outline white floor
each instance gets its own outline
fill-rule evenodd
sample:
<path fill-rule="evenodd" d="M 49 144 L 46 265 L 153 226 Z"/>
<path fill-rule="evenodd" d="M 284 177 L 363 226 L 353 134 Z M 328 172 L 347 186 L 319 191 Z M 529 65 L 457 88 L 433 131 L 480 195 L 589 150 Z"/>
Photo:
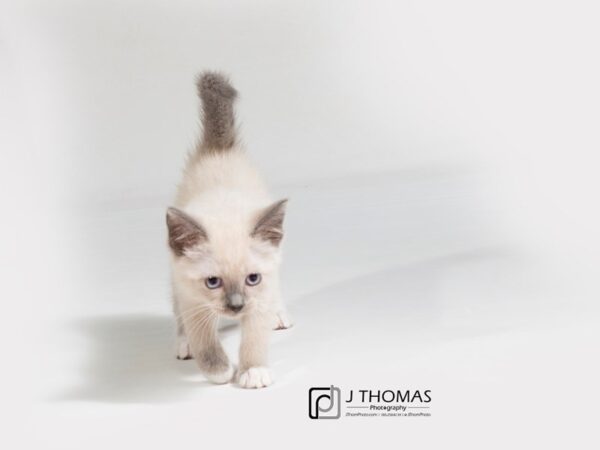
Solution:
<path fill-rule="evenodd" d="M 22 0 L 2 3 L 0 18 L 0 258 L 0 449 L 112 449 L 331 448 L 598 449 L 600 311 L 598 277 L 600 262 L 599 158 L 600 84 L 598 2 L 495 2 L 242 1 Z M 274 334 L 271 357 L 275 385 L 259 392 L 206 384 L 193 362 L 174 359 L 164 215 L 185 154 L 198 136 L 194 75 L 206 68 L 228 72 L 241 95 L 237 111 L 243 142 L 279 196 L 290 198 L 282 285 L 296 327 Z M 343 390 L 428 389 L 432 391 L 431 417 L 342 417 L 338 420 L 311 420 L 308 416 L 308 389 L 332 384 Z M 227 351 L 235 358 L 239 329 L 227 325 L 222 332 Z"/>
<path fill-rule="evenodd" d="M 589 431 L 596 421 L 597 380 L 599 376 L 597 309 L 572 291 L 566 295 L 559 277 L 535 253 L 506 239 L 475 173 L 440 168 L 317 181 L 278 187 L 278 193 L 290 197 L 284 280 L 289 307 L 297 325 L 292 329 L 274 334 L 271 357 L 275 385 L 256 391 L 208 384 L 198 373 L 193 361 L 176 361 L 173 352 L 173 325 L 170 313 L 163 214 L 168 199 L 153 198 L 121 204 L 112 203 L 93 210 L 79 210 L 72 230 L 81 281 L 69 289 L 70 294 L 47 309 L 53 321 L 43 329 L 36 359 L 28 360 L 35 385 L 31 403 L 14 410 L 17 422 L 9 431 L 15 441 L 33 448 L 173 448 L 178 444 L 200 448 L 221 448 L 221 444 L 248 445 L 248 436 L 270 448 L 304 448 L 328 441 L 356 449 L 384 442 L 395 447 L 427 445 L 437 449 L 452 441 L 464 448 L 526 448 L 576 446 L 591 448 Z M 333 384 L 344 389 L 431 389 L 431 417 L 397 418 L 343 417 L 336 421 L 317 421 L 308 419 L 308 388 Z M 227 350 L 235 358 L 239 330 L 229 324 L 222 331 Z M 23 378 L 16 374 L 17 390 L 8 395 L 22 395 Z"/>

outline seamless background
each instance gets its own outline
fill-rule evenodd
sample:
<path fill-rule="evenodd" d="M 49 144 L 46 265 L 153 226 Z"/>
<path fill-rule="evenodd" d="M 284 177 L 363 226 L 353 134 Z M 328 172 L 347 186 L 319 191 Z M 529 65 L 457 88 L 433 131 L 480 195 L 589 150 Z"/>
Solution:
<path fill-rule="evenodd" d="M 598 356 L 598 163 L 599 83 L 597 8 L 594 2 L 356 1 L 42 1 L 0 2 L 0 117 L 2 228 L 2 407 L 5 448 L 107 448 L 240 445 L 303 448 L 318 441 L 354 447 L 392 442 L 436 448 L 451 443 L 466 448 L 597 446 Z M 237 109 L 243 141 L 277 195 L 289 197 L 283 287 L 296 327 L 274 335 L 271 358 L 276 384 L 266 390 L 248 392 L 231 386 L 209 386 L 197 372 L 193 362 L 177 362 L 173 356 L 164 216 L 185 158 L 199 134 L 194 76 L 205 68 L 226 71 L 241 94 Z M 432 418 L 342 418 L 338 421 L 310 421 L 307 409 L 308 388 L 333 384 L 345 389 L 432 389 Z M 222 331 L 226 347 L 234 359 L 240 332 L 227 324 Z"/>

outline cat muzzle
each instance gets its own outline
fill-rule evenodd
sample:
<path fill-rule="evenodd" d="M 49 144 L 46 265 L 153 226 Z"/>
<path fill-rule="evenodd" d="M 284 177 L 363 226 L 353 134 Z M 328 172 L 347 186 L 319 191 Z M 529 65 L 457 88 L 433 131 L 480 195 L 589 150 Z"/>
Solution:
<path fill-rule="evenodd" d="M 236 313 L 240 311 L 244 306 L 245 302 L 243 296 L 238 293 L 234 293 L 236 294 L 227 295 L 226 300 L 226 307 L 230 310 Z"/>

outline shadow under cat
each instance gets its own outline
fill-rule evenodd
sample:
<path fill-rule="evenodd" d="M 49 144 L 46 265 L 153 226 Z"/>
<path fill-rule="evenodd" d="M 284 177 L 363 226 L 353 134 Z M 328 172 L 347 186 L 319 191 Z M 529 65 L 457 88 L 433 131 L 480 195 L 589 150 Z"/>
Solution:
<path fill-rule="evenodd" d="M 432 341 L 492 333 L 499 330 L 482 321 L 475 327 L 459 320 L 464 306 L 453 301 L 445 308 L 440 308 L 439 284 L 452 270 L 482 266 L 487 271 L 506 261 L 506 256 L 494 250 L 486 250 L 472 254 L 460 254 L 366 274 L 326 287 L 298 299 L 289 305 L 295 325 L 291 330 L 275 331 L 270 360 L 276 376 L 276 383 L 271 389 L 281 388 L 294 381 L 294 372 L 314 365 L 330 342 L 343 342 L 354 351 L 350 358 L 367 361 L 373 345 L 388 346 L 400 360 L 409 353 L 415 330 L 427 333 Z M 185 401 L 194 398 L 199 389 L 231 388 L 231 385 L 214 385 L 204 379 L 193 360 L 183 361 L 175 359 L 174 346 L 174 322 L 172 316 L 140 315 L 131 314 L 80 320 L 75 326 L 89 341 L 88 360 L 83 368 L 83 385 L 60 395 L 58 401 L 79 400 L 125 403 L 155 403 Z M 221 326 L 220 334 L 232 360 L 237 364 L 237 355 L 231 351 L 234 336 L 240 334 L 235 322 Z M 449 329 L 445 323 L 456 323 L 456 327 Z M 344 351 L 337 357 L 343 363 Z M 386 329 L 394 332 L 378 332 Z M 440 313 L 445 316 L 440 322 Z"/>
<path fill-rule="evenodd" d="M 89 343 L 87 354 L 89 358 L 82 370 L 85 380 L 82 386 L 75 388 L 60 396 L 60 400 L 90 400 L 116 402 L 151 402 L 170 401 L 185 397 L 191 387 L 196 388 L 211 384 L 202 379 L 193 361 L 177 361 L 174 355 L 174 325 L 172 316 L 130 314 L 125 315 L 83 319 L 75 324 L 75 328 L 85 336 Z M 222 330 L 226 333 L 231 331 L 232 325 Z"/>

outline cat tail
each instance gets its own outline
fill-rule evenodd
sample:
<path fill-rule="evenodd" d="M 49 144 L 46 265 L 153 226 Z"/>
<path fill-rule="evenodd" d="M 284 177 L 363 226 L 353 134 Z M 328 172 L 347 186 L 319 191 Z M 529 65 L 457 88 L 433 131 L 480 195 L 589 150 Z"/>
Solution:
<path fill-rule="evenodd" d="M 220 151 L 230 149 L 235 145 L 237 141 L 234 109 L 233 105 L 238 93 L 231 85 L 225 76 L 216 72 L 207 71 L 200 74 L 197 79 L 197 84 L 198 92 L 202 105 L 201 117 L 203 132 L 203 137 L 198 151 L 203 152 Z"/>

